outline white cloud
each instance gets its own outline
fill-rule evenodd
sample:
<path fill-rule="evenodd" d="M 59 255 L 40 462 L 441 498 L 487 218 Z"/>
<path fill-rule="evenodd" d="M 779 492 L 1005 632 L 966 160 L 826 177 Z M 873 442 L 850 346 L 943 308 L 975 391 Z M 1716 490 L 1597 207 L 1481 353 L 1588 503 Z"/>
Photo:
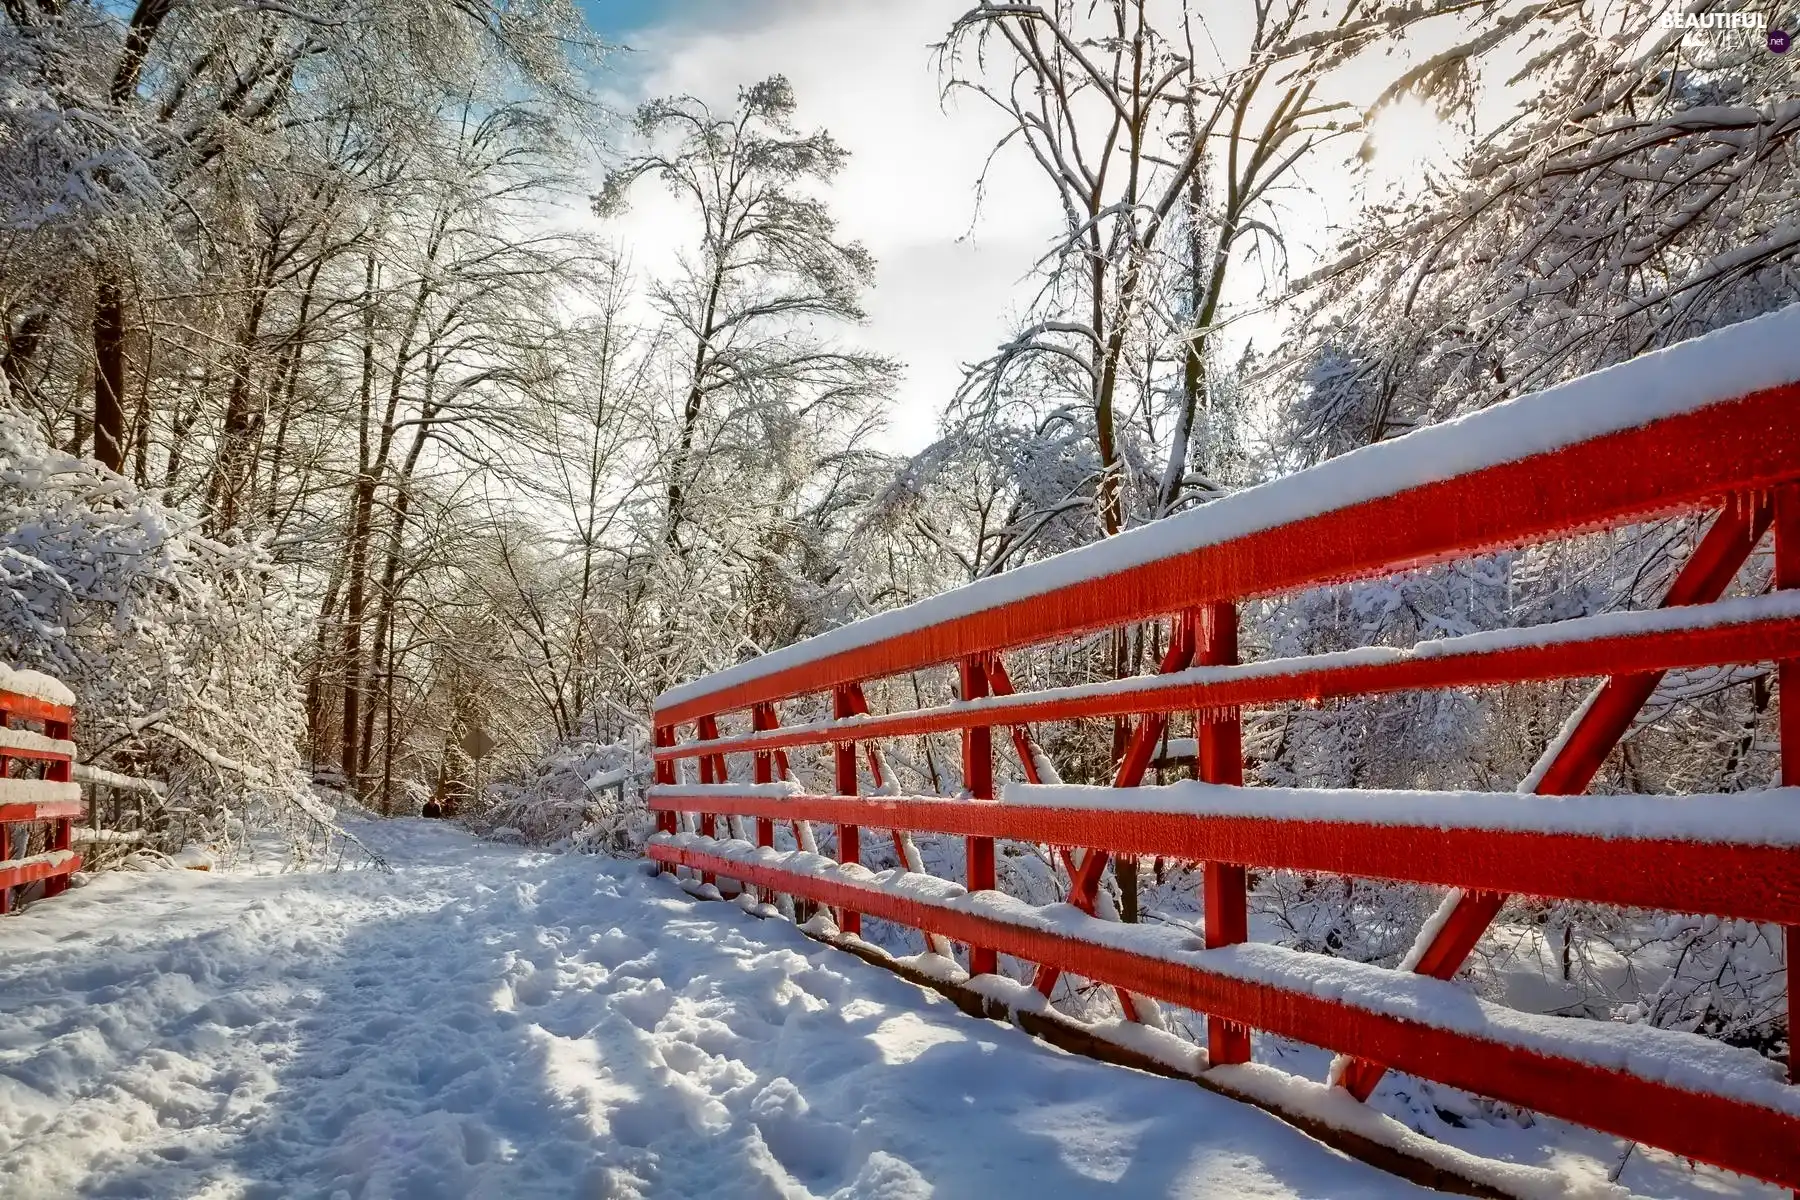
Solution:
<path fill-rule="evenodd" d="M 658 95 L 688 93 L 726 109 L 740 87 L 779 72 L 794 84 L 803 127 L 826 127 L 852 154 L 830 195 L 844 230 L 867 245 L 879 261 L 878 285 L 868 298 L 869 324 L 854 336 L 865 345 L 903 360 L 908 368 L 884 437 L 886 448 L 902 452 L 923 447 L 935 433 L 937 415 L 961 378 L 961 363 L 985 356 L 1005 334 L 1019 284 L 1057 226 L 1057 213 L 1023 157 L 1006 155 L 991 169 L 978 220 L 974 188 L 1002 126 L 967 97 L 948 113 L 940 106 L 938 73 L 930 50 L 968 1 L 772 0 L 725 9 L 706 4 L 687 6 L 625 39 L 633 49 L 612 81 L 625 105 Z M 669 261 L 683 229 L 681 214 L 646 190 L 618 230 L 640 272 L 658 270 Z"/>

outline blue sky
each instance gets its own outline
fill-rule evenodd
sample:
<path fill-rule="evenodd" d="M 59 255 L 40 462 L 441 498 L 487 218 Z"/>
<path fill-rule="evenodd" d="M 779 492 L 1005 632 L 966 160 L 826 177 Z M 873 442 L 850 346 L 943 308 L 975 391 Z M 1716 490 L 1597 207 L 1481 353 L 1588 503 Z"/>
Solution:
<path fill-rule="evenodd" d="M 637 29 L 681 0 L 582 0 L 581 7 L 586 11 L 589 21 L 597 31 L 609 37 L 617 37 L 626 32 Z"/>
<path fill-rule="evenodd" d="M 700 10 L 727 7 L 710 0 L 582 0 L 581 7 L 586 11 L 590 24 L 605 37 L 616 40 L 665 20 L 697 15 Z"/>

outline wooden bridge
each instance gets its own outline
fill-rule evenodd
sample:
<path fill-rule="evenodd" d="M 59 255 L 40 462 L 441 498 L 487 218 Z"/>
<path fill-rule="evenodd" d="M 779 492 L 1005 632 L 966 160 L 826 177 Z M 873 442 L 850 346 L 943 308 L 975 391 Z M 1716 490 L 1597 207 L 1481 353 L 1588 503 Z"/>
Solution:
<path fill-rule="evenodd" d="M 1046 561 L 846 626 L 668 691 L 655 707 L 658 833 L 648 851 L 664 868 L 832 909 L 839 942 L 880 960 L 855 934 L 867 915 L 963 945 L 966 972 L 929 978 L 982 1011 L 1014 1010 L 1047 1037 L 1158 1070 L 1157 1055 L 1116 1045 L 982 984 L 1004 955 L 1028 965 L 1043 997 L 1064 972 L 1115 988 L 1127 1018 L 1153 1020 L 1149 998 L 1206 1014 L 1206 1046 L 1196 1080 L 1280 1112 L 1327 1141 L 1439 1186 L 1476 1194 L 1509 1194 L 1482 1173 L 1391 1142 L 1343 1115 L 1342 1095 L 1366 1099 L 1385 1070 L 1405 1072 L 1800 1189 L 1800 1094 L 1766 1058 L 1691 1033 L 1515 1012 L 1450 983 L 1511 894 L 1735 918 L 1784 926 L 1791 973 L 1800 921 L 1800 702 L 1800 559 L 1800 309 L 1792 309 L 1365 450 Z M 1386 648 L 1240 663 L 1240 603 L 1686 513 L 1712 517 L 1659 607 Z M 1349 792 L 1244 787 L 1239 713 L 1247 707 L 1394 692 L 1586 678 L 1600 680 L 1515 793 Z M 1587 788 L 1668 670 L 1772 662 L 1778 665 L 1782 788 L 1719 796 L 1586 796 Z M 1247 942 L 1246 871 L 1270 869 L 1403 881 L 1451 889 L 1398 970 Z M 1004 655 L 1144 623 L 1161 623 L 1159 673 L 1080 686 L 1015 692 Z M 1102 920 L 1095 906 L 1107 861 L 1120 856 L 1204 863 L 1204 933 Z M 1061 785 L 1032 735 L 1037 724 L 1095 719 L 1130 723 L 1108 786 Z M 880 750 L 884 738 L 960 734 L 963 795 L 891 795 Z M 1068 904 L 1036 908 L 996 890 L 996 840 L 1050 845 L 1067 878 Z M 1337 1052 L 1330 1077 L 1303 1085 L 1250 1062 L 1252 1029 Z M 1173 714 L 1194 714 L 1199 786 L 1140 788 Z M 935 670 L 954 671 L 953 703 L 872 712 L 873 683 Z M 953 882 L 925 875 L 911 832 L 966 838 L 964 877 Z M 832 791 L 810 794 L 795 781 L 787 756 L 803 747 L 831 747 Z M 1773 586 L 1762 594 L 1726 599 L 1742 567 L 1773 530 Z M 902 868 L 874 874 L 858 865 L 864 829 L 891 831 Z M 832 827 L 835 862 L 816 853 L 813 822 Z M 792 826 L 792 849 L 776 848 L 776 825 Z"/>

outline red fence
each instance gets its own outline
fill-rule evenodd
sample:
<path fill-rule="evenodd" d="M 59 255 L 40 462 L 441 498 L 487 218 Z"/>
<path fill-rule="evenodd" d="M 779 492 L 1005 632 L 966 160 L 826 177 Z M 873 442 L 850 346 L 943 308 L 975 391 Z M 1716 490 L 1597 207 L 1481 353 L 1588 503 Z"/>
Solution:
<path fill-rule="evenodd" d="M 44 880 L 44 895 L 53 896 L 68 888 L 68 876 L 81 867 L 81 858 L 73 849 L 73 821 L 82 815 L 84 806 L 72 773 L 76 747 L 70 739 L 74 716 L 73 707 L 34 694 L 41 689 L 29 688 L 9 671 L 0 677 L 0 914 L 12 910 L 15 890 Z M 41 825 L 47 827 L 43 851 L 30 853 L 34 830 Z"/>
<path fill-rule="evenodd" d="M 655 860 L 831 906 L 848 933 L 865 913 L 966 944 L 971 973 L 994 972 L 998 953 L 1037 964 L 1035 982 L 1046 996 L 1062 971 L 1117 988 L 1128 1016 L 1138 995 L 1207 1013 L 1210 1064 L 1247 1062 L 1254 1028 L 1340 1052 L 1336 1081 L 1365 1099 L 1385 1068 L 1401 1070 L 1790 1186 L 1800 1187 L 1800 1093 L 1751 1052 L 1649 1027 L 1538 1017 L 1482 1001 L 1450 982 L 1511 893 L 1733 917 L 1785 925 L 1790 964 L 1800 917 L 1800 714 L 1800 593 L 1722 599 L 1772 525 L 1776 590 L 1800 585 L 1800 324 L 1791 311 L 1381 445 L 1082 550 L 855 624 L 670 691 L 656 707 Z M 1716 513 L 1657 611 L 1585 618 L 1416 646 L 1239 664 L 1238 602 L 1684 513 Z M 1520 790 L 1526 794 L 1353 793 L 1244 788 L 1239 713 L 1245 707 L 1387 692 L 1592 677 L 1602 681 Z M 1772 792 L 1711 798 L 1582 796 L 1666 671 L 1697 666 L 1777 662 L 1783 785 Z M 1332 873 L 1456 888 L 1399 971 L 1247 942 L 1246 868 Z M 1001 652 L 1162 619 L 1168 627 L 1160 675 L 1015 695 Z M 1108 923 L 1093 916 L 1104 865 L 1116 855 L 1204 862 L 1204 949 L 1169 928 Z M 835 824 L 841 862 L 858 861 L 861 827 L 967 838 L 965 887 L 900 870 L 876 875 L 773 846 L 776 822 Z M 859 795 L 858 744 L 947 730 L 960 732 L 965 797 Z M 1108 789 L 1046 786 L 1031 724 L 1108 717 L 1130 722 Z M 1040 909 L 995 894 L 995 838 L 1053 845 L 1068 875 L 1071 905 Z M 1172 713 L 1195 713 L 1198 777 L 1218 788 L 1136 793 Z M 864 684 L 937 666 L 957 671 L 957 702 L 871 714 Z M 832 794 L 806 794 L 790 781 L 789 750 L 834 746 Z M 815 713 L 828 695 L 833 718 L 783 727 L 779 705 L 803 697 Z M 718 816 L 755 820 L 755 846 L 718 835 Z M 996 729 L 1002 769 L 1018 777 L 996 798 Z M 699 785 L 679 782 L 678 763 L 698 760 Z M 679 830 L 679 813 L 698 813 L 698 832 Z"/>

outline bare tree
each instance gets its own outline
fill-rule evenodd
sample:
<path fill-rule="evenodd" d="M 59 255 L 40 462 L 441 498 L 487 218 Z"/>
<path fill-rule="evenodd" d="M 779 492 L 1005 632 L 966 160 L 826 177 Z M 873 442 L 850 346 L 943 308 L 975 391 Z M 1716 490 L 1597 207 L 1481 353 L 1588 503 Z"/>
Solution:
<path fill-rule="evenodd" d="M 1157 361 L 1172 353 L 1181 366 L 1169 428 L 1142 431 L 1166 443 L 1166 462 L 1144 498 L 1144 517 L 1171 512 L 1189 487 L 1212 488 L 1188 470 L 1197 414 L 1205 401 L 1205 359 L 1232 264 L 1249 249 L 1279 250 L 1280 237 L 1266 213 L 1268 197 L 1310 149 L 1339 129 L 1330 119 L 1343 106 L 1315 98 L 1335 42 L 1294 53 L 1289 46 L 1320 6 L 1254 3 L 1243 52 L 1213 72 L 1201 62 L 1200 44 L 1217 49 L 1204 16 L 1183 7 L 1174 17 L 1143 0 L 1025 5 L 985 1 L 958 19 L 940 50 L 946 97 L 973 93 L 1002 114 L 1008 126 L 1002 143 L 1021 142 L 1058 200 L 1064 227 L 1042 261 L 1044 284 L 1026 324 L 994 356 L 972 368 L 962 396 L 965 413 L 989 421 L 1027 382 L 1057 384 L 1081 404 L 1097 456 L 1094 484 L 1099 533 L 1114 535 L 1129 521 L 1125 490 L 1131 467 L 1123 429 L 1133 406 L 1162 417 L 1144 398 L 1159 390 Z M 1126 397 L 1132 385 L 1146 396 Z"/>
<path fill-rule="evenodd" d="M 695 447 L 710 400 L 727 411 L 712 416 L 727 424 L 771 390 L 801 393 L 811 401 L 848 409 L 882 392 L 893 364 L 876 356 L 839 349 L 795 334 L 795 323 L 809 318 L 852 323 L 864 319 L 857 294 L 872 279 L 873 261 L 860 244 L 841 240 L 824 202 L 804 190 L 807 184 L 827 183 L 841 168 L 847 155 L 823 130 L 801 136 L 791 123 L 796 101 L 786 79 L 776 76 L 740 91 L 738 111 L 722 118 L 691 96 L 654 101 L 638 111 L 637 128 L 648 140 L 673 136 L 674 146 L 634 157 L 608 176 L 594 206 L 601 216 L 619 212 L 636 180 L 653 173 L 680 198 L 691 201 L 701 224 L 696 247 L 684 258 L 680 278 L 654 286 L 657 303 L 692 342 L 692 358 L 680 413 L 679 437 L 669 470 L 666 539 L 673 550 L 685 552 L 682 533 Z"/>
<path fill-rule="evenodd" d="M 776 76 L 740 91 L 736 112 L 721 117 L 692 96 L 653 101 L 639 110 L 636 129 L 650 145 L 608 176 L 594 206 L 603 215 L 619 212 L 636 181 L 654 175 L 686 206 L 698 226 L 674 278 L 653 283 L 652 298 L 686 345 L 671 442 L 657 458 L 666 480 L 661 540 L 674 561 L 666 597 L 693 593 L 693 553 L 700 544 L 729 557 L 752 549 L 727 528 L 793 519 L 783 508 L 797 499 L 814 464 L 867 425 L 874 402 L 887 393 L 899 367 L 889 359 L 838 344 L 814 328 L 861 321 L 860 293 L 872 278 L 873 261 L 863 246 L 841 238 L 819 190 L 842 168 L 846 152 L 823 130 L 801 135 L 792 125 L 795 99 L 786 79 Z"/>

